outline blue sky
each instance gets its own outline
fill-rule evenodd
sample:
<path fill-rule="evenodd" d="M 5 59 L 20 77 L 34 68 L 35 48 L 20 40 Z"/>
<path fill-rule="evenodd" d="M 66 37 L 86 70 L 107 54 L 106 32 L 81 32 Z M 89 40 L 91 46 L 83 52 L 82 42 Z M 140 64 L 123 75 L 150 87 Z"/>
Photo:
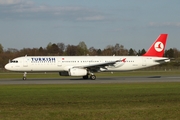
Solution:
<path fill-rule="evenodd" d="M 168 33 L 167 49 L 171 48 L 175 48 L 180 49 L 180 6 L 180 0 L 174 0 L 173 1 L 167 0 L 97 0 L 93 0 L 89 1 L 83 0 L 52 0 L 54 1 L 46 0 L 0 0 L 0 43 L 3 45 L 4 49 L 13 48 L 19 49 L 26 48 L 33 48 L 46 47 L 49 42 L 54 43 L 62 43 L 76 45 L 81 41 L 84 41 L 88 47 L 93 47 L 102 49 L 109 45 L 114 45 L 118 43 L 122 45 L 127 49 L 132 48 L 136 50 L 145 48 L 147 50 L 157 37 L 161 33 Z"/>

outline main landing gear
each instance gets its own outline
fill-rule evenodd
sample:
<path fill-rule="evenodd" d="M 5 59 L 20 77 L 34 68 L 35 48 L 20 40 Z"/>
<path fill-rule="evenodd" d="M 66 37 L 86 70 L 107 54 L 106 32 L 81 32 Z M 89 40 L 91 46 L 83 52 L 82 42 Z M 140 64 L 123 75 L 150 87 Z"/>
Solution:
<path fill-rule="evenodd" d="M 27 72 L 24 72 L 23 77 L 22 79 L 24 80 L 28 79 L 26 78 Z"/>
<path fill-rule="evenodd" d="M 91 75 L 90 78 L 91 80 L 95 80 L 96 78 L 96 76 L 95 75 Z"/>
<path fill-rule="evenodd" d="M 96 75 L 92 74 L 94 73 L 90 73 L 85 76 L 83 76 L 83 79 L 88 79 L 89 77 L 91 80 L 95 80 L 96 79 Z M 89 76 L 90 74 L 90 77 Z"/>

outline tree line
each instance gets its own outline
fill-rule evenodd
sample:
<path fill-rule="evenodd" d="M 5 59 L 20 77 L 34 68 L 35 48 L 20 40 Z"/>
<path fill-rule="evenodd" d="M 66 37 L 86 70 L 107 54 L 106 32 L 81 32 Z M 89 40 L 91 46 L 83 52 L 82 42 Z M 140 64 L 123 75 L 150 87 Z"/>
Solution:
<path fill-rule="evenodd" d="M 66 45 L 63 43 L 52 43 L 50 42 L 46 47 L 34 48 L 24 48 L 19 50 L 14 48 L 3 49 L 3 47 L 0 43 L 0 68 L 4 68 L 4 65 L 11 59 L 21 56 L 26 56 L 24 55 L 33 56 L 88 56 L 86 55 L 93 56 L 110 56 L 114 55 L 119 56 L 140 56 L 144 54 L 146 52 L 145 49 L 142 49 L 137 51 L 134 49 L 133 48 L 127 49 L 124 46 L 117 43 L 114 45 L 109 45 L 107 46 L 103 49 L 98 49 L 93 47 L 87 48 L 87 46 L 84 41 L 80 41 L 78 45 L 69 45 L 71 44 Z M 165 50 L 164 56 L 166 57 L 173 58 L 176 60 L 176 64 L 179 59 L 178 59 L 180 56 L 180 52 L 178 49 L 174 48 L 169 48 L 171 49 Z M 179 66 L 179 61 L 178 64 Z"/>

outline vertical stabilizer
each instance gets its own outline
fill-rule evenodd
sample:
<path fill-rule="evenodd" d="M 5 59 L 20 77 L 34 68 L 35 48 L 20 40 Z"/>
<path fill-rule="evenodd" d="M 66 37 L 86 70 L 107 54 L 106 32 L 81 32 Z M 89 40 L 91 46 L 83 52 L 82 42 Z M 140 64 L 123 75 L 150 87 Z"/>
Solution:
<path fill-rule="evenodd" d="M 166 42 L 168 34 L 160 34 L 159 36 L 149 49 L 143 56 L 150 56 L 159 57 L 163 57 L 166 44 Z"/>

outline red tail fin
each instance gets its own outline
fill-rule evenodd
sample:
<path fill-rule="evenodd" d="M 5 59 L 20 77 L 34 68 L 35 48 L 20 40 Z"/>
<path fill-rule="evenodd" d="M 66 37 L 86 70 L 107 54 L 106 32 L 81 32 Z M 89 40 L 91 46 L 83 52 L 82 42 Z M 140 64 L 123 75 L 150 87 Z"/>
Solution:
<path fill-rule="evenodd" d="M 143 56 L 150 56 L 163 57 L 164 52 L 166 44 L 166 42 L 168 34 L 160 34 L 159 36 L 149 49 Z"/>

